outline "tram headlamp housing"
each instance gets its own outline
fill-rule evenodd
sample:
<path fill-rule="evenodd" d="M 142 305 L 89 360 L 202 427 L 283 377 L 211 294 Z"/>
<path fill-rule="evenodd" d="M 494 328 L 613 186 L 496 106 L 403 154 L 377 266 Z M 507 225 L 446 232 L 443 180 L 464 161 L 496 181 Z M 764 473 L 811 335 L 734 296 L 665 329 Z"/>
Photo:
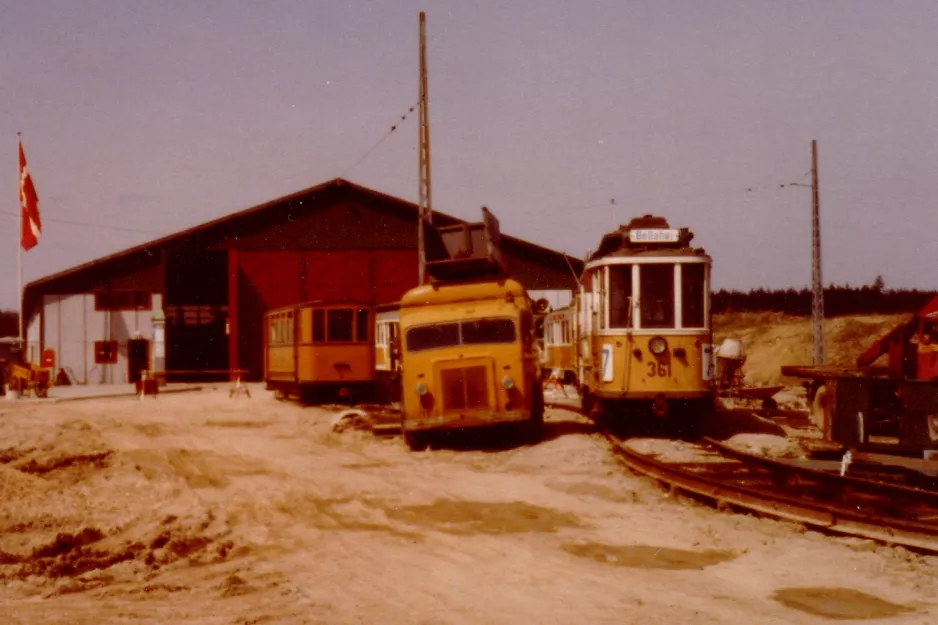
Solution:
<path fill-rule="evenodd" d="M 506 390 L 510 390 L 514 388 L 514 379 L 509 376 L 505 376 L 501 381 L 502 387 Z"/>
<path fill-rule="evenodd" d="M 659 336 L 655 336 L 649 340 L 648 346 L 651 353 L 657 356 L 664 354 L 667 350 L 667 342 L 663 337 Z"/>
<path fill-rule="evenodd" d="M 427 385 L 423 382 L 419 382 L 416 386 L 415 390 L 418 395 L 423 396 L 427 394 L 428 390 Z"/>

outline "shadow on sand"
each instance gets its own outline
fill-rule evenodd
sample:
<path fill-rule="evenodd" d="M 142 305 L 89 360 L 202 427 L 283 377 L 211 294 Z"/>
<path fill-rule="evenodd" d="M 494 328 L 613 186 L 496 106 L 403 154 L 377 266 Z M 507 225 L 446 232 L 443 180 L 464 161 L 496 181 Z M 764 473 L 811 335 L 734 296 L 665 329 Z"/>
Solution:
<path fill-rule="evenodd" d="M 739 434 L 767 434 L 785 437 L 787 434 L 783 427 L 774 421 L 760 416 L 751 410 L 745 409 L 723 409 L 716 410 L 705 423 L 701 431 L 702 435 L 718 440 L 725 440 Z"/>
<path fill-rule="evenodd" d="M 544 423 L 538 436 L 532 436 L 525 424 L 502 424 L 493 426 L 440 432 L 432 437 L 430 443 L 431 449 L 440 449 L 464 451 L 479 451 L 496 453 L 544 443 L 566 436 L 596 434 L 596 429 L 593 423 L 575 419 L 555 419 L 551 418 Z"/>

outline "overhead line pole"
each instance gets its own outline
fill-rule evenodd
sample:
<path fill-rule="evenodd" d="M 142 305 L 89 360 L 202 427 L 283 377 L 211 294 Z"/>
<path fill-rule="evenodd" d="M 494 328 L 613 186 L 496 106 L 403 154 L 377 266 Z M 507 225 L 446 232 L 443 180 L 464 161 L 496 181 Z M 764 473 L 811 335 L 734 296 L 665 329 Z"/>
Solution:
<path fill-rule="evenodd" d="M 419 165 L 418 245 L 419 284 L 424 284 L 426 280 L 426 241 L 425 230 L 427 225 L 432 225 L 431 175 L 430 160 L 430 144 L 428 112 L 427 64 L 426 53 L 426 22 L 425 13 L 421 11 L 419 15 Z"/>
<path fill-rule="evenodd" d="M 821 263 L 821 249 L 819 207 L 818 154 L 816 140 L 812 140 L 812 272 L 813 294 L 812 316 L 813 328 L 813 361 L 815 365 L 823 365 L 825 360 L 823 319 L 824 321 L 824 299 Z"/>

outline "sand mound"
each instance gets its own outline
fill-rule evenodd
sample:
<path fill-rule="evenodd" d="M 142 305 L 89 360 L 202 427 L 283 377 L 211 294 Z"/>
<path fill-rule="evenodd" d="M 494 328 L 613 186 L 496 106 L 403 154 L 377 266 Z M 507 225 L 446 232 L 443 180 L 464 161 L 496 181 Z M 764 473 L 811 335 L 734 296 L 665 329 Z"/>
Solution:
<path fill-rule="evenodd" d="M 727 336 L 743 340 L 748 358 L 743 368 L 746 384 L 757 385 L 787 384 L 792 385 L 800 384 L 800 380 L 781 376 L 782 365 L 812 364 L 812 320 L 808 317 L 795 317 L 778 313 L 733 313 L 714 316 L 714 344 L 719 345 Z M 824 325 L 826 360 L 829 365 L 853 366 L 857 356 L 867 349 L 874 340 L 887 332 L 897 324 L 908 319 L 910 315 L 890 315 L 849 316 L 826 319 Z"/>
<path fill-rule="evenodd" d="M 747 453 L 774 458 L 803 458 L 807 456 L 798 443 L 785 437 L 768 434 L 737 434 L 724 442 L 729 446 Z"/>

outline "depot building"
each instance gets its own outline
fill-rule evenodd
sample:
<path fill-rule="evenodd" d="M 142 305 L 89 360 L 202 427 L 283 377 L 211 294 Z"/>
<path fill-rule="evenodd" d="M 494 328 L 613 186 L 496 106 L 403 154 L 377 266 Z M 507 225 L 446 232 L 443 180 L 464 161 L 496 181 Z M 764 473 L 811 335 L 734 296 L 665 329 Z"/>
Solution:
<path fill-rule="evenodd" d="M 263 378 L 263 314 L 268 309 L 313 300 L 351 300 L 382 304 L 396 301 L 418 282 L 417 205 L 337 178 L 325 183 L 28 283 L 23 292 L 24 316 L 27 322 L 27 355 L 33 363 L 42 360 L 77 384 L 122 384 L 137 381 L 142 370 L 166 371 L 169 381 L 227 379 L 230 370 L 245 370 L 248 381 Z M 509 270 L 534 297 L 547 297 L 554 305 L 567 303 L 583 266 L 582 260 L 503 234 L 501 246 Z M 434 211 L 433 225 L 458 225 L 465 221 Z"/>

